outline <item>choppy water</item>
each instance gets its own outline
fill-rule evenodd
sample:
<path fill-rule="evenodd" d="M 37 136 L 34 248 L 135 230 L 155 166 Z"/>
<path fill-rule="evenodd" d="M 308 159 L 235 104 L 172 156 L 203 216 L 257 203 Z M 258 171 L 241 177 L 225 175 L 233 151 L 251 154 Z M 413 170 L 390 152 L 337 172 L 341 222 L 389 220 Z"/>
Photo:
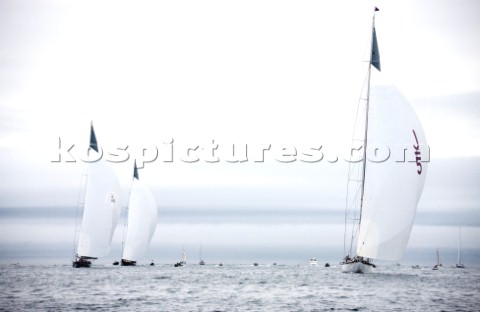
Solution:
<path fill-rule="evenodd" d="M 328 310 L 373 311 L 421 311 L 474 311 L 480 309 L 480 270 L 446 268 L 436 271 L 426 268 L 415 270 L 409 267 L 389 266 L 380 268 L 374 274 L 342 274 L 339 267 L 273 266 L 226 265 L 222 267 L 190 265 L 179 268 L 165 265 L 130 267 L 121 267 L 97 265 L 89 269 L 75 269 L 68 266 L 31 266 L 5 265 L 0 267 L 0 309 L 8 311 L 65 311 L 74 310 L 117 311 L 324 311 Z"/>

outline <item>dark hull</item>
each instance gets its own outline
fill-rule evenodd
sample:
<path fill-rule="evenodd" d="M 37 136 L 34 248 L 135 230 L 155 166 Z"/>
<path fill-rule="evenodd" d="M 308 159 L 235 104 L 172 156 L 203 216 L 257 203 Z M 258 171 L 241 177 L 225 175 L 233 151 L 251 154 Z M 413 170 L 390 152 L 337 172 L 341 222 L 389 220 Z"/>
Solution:
<path fill-rule="evenodd" d="M 75 268 L 87 268 L 91 267 L 92 262 L 87 260 L 76 260 L 78 261 L 73 261 L 72 266 Z"/>
<path fill-rule="evenodd" d="M 72 266 L 75 268 L 87 268 L 91 267 L 92 261 L 93 260 L 97 259 L 96 257 L 82 256 L 80 256 L 76 255 L 76 259 L 77 260 L 73 261 Z"/>
<path fill-rule="evenodd" d="M 121 266 L 134 266 L 136 265 L 136 261 L 123 259 L 121 261 Z"/>

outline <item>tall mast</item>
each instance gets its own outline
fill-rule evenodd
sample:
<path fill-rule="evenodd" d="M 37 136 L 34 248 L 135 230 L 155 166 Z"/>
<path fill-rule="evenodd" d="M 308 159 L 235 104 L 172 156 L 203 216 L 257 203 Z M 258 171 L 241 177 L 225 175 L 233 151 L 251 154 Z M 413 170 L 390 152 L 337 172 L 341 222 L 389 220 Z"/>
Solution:
<path fill-rule="evenodd" d="M 363 163 L 362 177 L 360 205 L 359 228 L 360 229 L 361 224 L 363 203 L 365 186 L 366 163 L 367 153 L 368 131 L 369 109 L 370 87 L 370 83 L 372 62 L 378 59 L 378 64 L 373 65 L 380 70 L 378 51 L 376 40 L 375 25 L 375 12 L 380 10 L 375 6 L 374 10 L 372 22 L 372 31 L 370 49 L 370 55 L 368 69 L 368 73 L 366 101 L 365 125 L 364 142 L 363 158 L 362 165 Z M 375 60 L 374 59 L 374 53 L 375 54 Z"/>
<path fill-rule="evenodd" d="M 461 238 L 460 225 L 459 227 L 458 243 L 457 258 L 457 264 L 462 264 L 461 253 Z"/>

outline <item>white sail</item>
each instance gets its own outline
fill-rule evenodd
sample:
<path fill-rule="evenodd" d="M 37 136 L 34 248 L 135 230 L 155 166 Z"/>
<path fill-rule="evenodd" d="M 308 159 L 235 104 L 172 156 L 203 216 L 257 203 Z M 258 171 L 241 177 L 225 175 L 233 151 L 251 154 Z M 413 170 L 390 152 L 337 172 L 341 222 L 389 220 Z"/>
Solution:
<path fill-rule="evenodd" d="M 132 185 L 128 207 L 128 223 L 127 232 L 122 259 L 133 261 L 137 261 L 142 258 L 147 250 L 155 230 L 157 221 L 157 208 L 155 199 L 150 190 L 146 187 L 136 178 L 132 181 Z"/>
<path fill-rule="evenodd" d="M 186 264 L 187 258 L 185 250 L 185 248 L 183 248 L 182 257 L 182 264 Z"/>
<path fill-rule="evenodd" d="M 459 229 L 458 243 L 457 250 L 457 265 L 460 264 L 462 264 L 461 249 L 461 239 L 460 226 Z"/>
<path fill-rule="evenodd" d="M 112 237 L 121 211 L 121 190 L 116 176 L 112 169 L 101 159 L 99 161 L 89 164 L 82 224 L 79 236 L 77 251 L 78 257 L 90 257 L 95 258 L 105 256 L 109 253 Z"/>
<path fill-rule="evenodd" d="M 464 268 L 463 261 L 461 246 L 461 229 L 459 225 L 458 247 L 457 253 L 458 251 L 457 258 L 457 262 L 456 267 L 459 268 Z"/>
<path fill-rule="evenodd" d="M 397 261 L 401 258 L 409 238 L 417 207 L 424 185 L 427 167 L 427 163 L 420 160 L 428 158 L 427 144 L 422 127 L 415 113 L 409 104 L 393 86 L 376 86 L 372 83 L 370 94 L 368 137 L 368 150 L 365 170 L 363 203 L 361 213 L 360 229 L 357 244 L 357 255 L 369 258 Z M 390 150 L 390 156 L 388 160 L 382 161 L 384 157 L 375 160 L 374 154 L 375 148 L 380 148 L 379 153 L 385 155 L 384 151 Z M 374 159 L 368 160 L 369 156 Z"/>

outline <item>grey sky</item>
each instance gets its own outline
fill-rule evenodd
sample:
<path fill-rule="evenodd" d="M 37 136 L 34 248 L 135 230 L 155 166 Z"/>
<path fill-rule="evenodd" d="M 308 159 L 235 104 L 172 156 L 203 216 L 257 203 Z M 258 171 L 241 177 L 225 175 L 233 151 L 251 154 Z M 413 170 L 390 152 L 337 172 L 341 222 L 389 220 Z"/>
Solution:
<path fill-rule="evenodd" d="M 273 241 L 284 241 L 287 235 L 296 244 L 310 250 L 324 246 L 335 236 L 341 241 L 347 170 L 346 162 L 329 163 L 327 157 L 318 163 L 278 163 L 273 152 L 267 152 L 265 162 L 220 163 L 185 163 L 179 159 L 185 146 L 208 145 L 214 139 L 222 147 L 234 144 L 310 147 L 321 143 L 330 154 L 339 155 L 349 146 L 355 110 L 364 72 L 363 60 L 368 40 L 372 5 L 349 0 L 334 4 L 312 2 L 294 3 L 271 1 L 228 3 L 213 1 L 186 4 L 145 2 L 138 4 L 112 2 L 0 1 L 0 8 L 0 147 L 0 189 L 1 243 L 21 245 L 22 241 L 41 243 L 42 239 L 25 230 L 25 224 L 31 224 L 51 239 L 72 240 L 70 213 L 54 209 L 75 209 L 83 163 L 51 163 L 58 157 L 58 138 L 83 150 L 87 144 L 90 121 L 94 121 L 99 144 L 106 149 L 129 145 L 134 154 L 128 162 L 114 165 L 127 199 L 133 159 L 143 147 L 159 146 L 172 137 L 176 150 L 174 163 L 158 161 L 147 164 L 140 172 L 141 179 L 156 195 L 161 222 L 153 241 L 154 246 L 196 244 L 202 232 L 204 244 L 224 244 L 218 237 L 230 238 L 231 244 L 268 245 L 268 236 Z M 480 76 L 479 1 L 380 1 L 376 23 L 383 72 L 410 101 L 422 121 L 431 150 L 431 162 L 423 196 L 419 203 L 417 220 L 409 246 L 456 246 L 456 237 L 443 241 L 436 238 L 455 234 L 457 225 L 465 225 L 465 245 L 480 250 L 476 237 L 480 234 L 479 206 L 480 172 Z M 250 227 L 265 237 L 264 243 L 244 234 Z M 45 222 L 32 210 L 23 210 L 20 216 L 11 209 L 38 208 L 45 213 Z M 310 239 L 303 229 L 316 232 Z"/>

